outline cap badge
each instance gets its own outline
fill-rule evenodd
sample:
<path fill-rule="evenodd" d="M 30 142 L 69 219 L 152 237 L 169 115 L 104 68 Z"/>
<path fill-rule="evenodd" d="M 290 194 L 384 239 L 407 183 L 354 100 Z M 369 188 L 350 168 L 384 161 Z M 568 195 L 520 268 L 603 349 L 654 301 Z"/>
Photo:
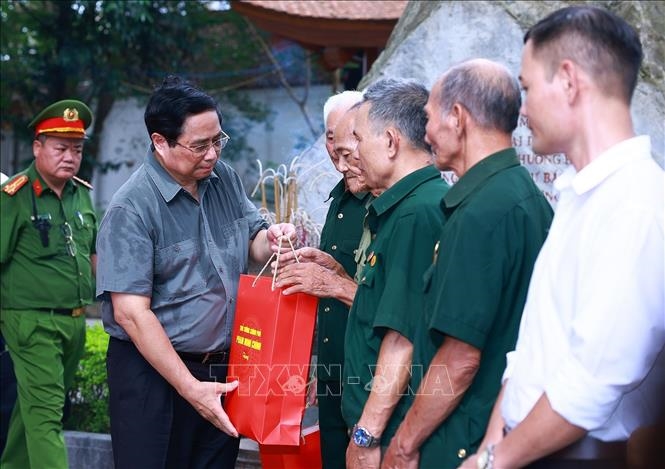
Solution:
<path fill-rule="evenodd" d="M 66 108 L 64 111 L 63 115 L 63 119 L 66 121 L 70 122 L 79 120 L 79 114 L 77 109 L 75 108 Z"/>

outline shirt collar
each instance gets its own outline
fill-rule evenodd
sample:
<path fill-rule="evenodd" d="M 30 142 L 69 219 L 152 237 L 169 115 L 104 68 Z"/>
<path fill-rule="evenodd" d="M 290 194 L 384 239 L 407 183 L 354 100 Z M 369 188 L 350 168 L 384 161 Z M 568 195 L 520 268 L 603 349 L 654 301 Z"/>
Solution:
<path fill-rule="evenodd" d="M 353 193 L 347 190 L 345 182 L 343 178 L 334 186 L 330 193 L 327 200 L 333 199 L 337 199 L 343 196 L 347 193 L 361 201 L 367 194 L 366 192 Z"/>
<path fill-rule="evenodd" d="M 387 211 L 396 205 L 405 198 L 419 186 L 432 179 L 441 178 L 441 172 L 431 165 L 428 165 L 409 174 L 404 177 L 383 193 L 371 202 L 370 208 L 379 216 Z"/>
<path fill-rule="evenodd" d="M 329 194 L 328 200 L 331 198 L 336 199 L 342 196 L 346 190 L 344 179 L 342 178 L 333 188 Z"/>
<path fill-rule="evenodd" d="M 49 191 L 53 192 L 42 177 L 36 169 L 34 160 L 27 169 L 26 174 L 30 182 L 31 188 L 37 197 L 41 197 L 44 191 Z M 65 183 L 65 185 L 63 188 L 63 192 L 74 191 L 78 189 L 79 184 L 71 179 Z"/>
<path fill-rule="evenodd" d="M 458 205 L 462 202 L 479 187 L 495 174 L 503 170 L 520 164 L 516 152 L 515 148 L 508 148 L 503 150 L 496 152 L 485 158 L 470 168 L 451 188 L 444 197 L 441 203 L 442 207 L 450 208 Z"/>
<path fill-rule="evenodd" d="M 599 185 L 608 177 L 623 167 L 638 160 L 651 158 L 651 145 L 649 136 L 644 135 L 631 138 L 623 141 L 611 147 L 601 154 L 578 172 L 571 164 L 554 182 L 554 186 L 558 191 L 562 191 L 570 187 L 577 195 L 581 195 L 593 189 Z"/>
<path fill-rule="evenodd" d="M 146 171 L 149 177 L 152 179 L 160 193 L 166 202 L 170 202 L 180 191 L 182 187 L 163 167 L 155 157 L 153 153 L 149 150 L 146 156 L 145 163 Z M 214 170 L 209 178 L 219 178 Z M 207 181 L 207 177 L 204 181 Z"/>

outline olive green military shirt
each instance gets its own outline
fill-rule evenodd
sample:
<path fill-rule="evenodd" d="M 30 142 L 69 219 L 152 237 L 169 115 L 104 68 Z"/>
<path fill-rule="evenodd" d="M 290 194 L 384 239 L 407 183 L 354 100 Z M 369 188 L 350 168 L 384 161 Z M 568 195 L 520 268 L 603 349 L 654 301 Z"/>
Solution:
<path fill-rule="evenodd" d="M 424 272 L 432 262 L 432 250 L 441 229 L 442 215 L 438 203 L 449 187 L 434 166 L 427 166 L 404 177 L 373 201 L 369 207 L 367 219 L 373 238 L 368 248 L 367 260 L 360 277 L 359 286 L 349 316 L 345 340 L 345 363 L 342 400 L 342 412 L 347 425 L 351 427 L 358 422 L 369 395 L 373 374 L 382 340 L 388 329 L 395 330 L 412 342 L 416 326 L 422 319 L 422 280 Z M 381 444 L 387 445 L 400 421 L 392 417 L 382 435 Z"/>
<path fill-rule="evenodd" d="M 353 276 L 356 270 L 356 264 L 355 257 L 363 229 L 363 221 L 367 211 L 366 200 L 372 196 L 368 193 L 354 194 L 346 190 L 344 180 L 341 180 L 330 193 L 331 201 L 321 235 L 320 249 L 329 254 L 342 265 L 347 274 Z M 318 334 L 317 379 L 324 381 L 341 381 L 344 361 L 344 338 L 349 308 L 341 301 L 331 298 L 321 298 L 318 307 Z"/>
<path fill-rule="evenodd" d="M 484 434 L 492 408 L 500 388 L 500 380 L 506 364 L 506 353 L 514 348 L 533 266 L 548 232 L 552 217 L 552 209 L 525 169 L 521 167 L 513 148 L 493 154 L 472 167 L 463 175 L 442 200 L 441 207 L 445 220 L 439 239 L 435 262 L 425 275 L 425 316 L 416 333 L 410 389 L 417 390 L 423 375 L 447 335 L 472 345 L 482 351 L 480 366 L 474 379 L 459 405 L 421 447 L 420 468 L 437 469 L 456 468 L 465 457 L 475 452 Z M 444 382 L 442 392 L 455 392 Z M 415 397 L 411 394 L 405 403 L 410 403 Z M 400 406 L 400 414 L 406 409 Z"/>
<path fill-rule="evenodd" d="M 95 245 L 97 230 L 97 220 L 88 187 L 74 180 L 68 181 L 63 189 L 61 199 L 49 188 L 37 172 L 33 162 L 28 168 L 5 183 L 0 194 L 1 219 L 0 230 L 0 296 L 2 309 L 67 308 L 74 308 L 92 303 L 94 298 L 94 281 L 90 255 L 95 253 Z M 44 246 L 41 236 L 32 219 L 34 215 L 47 223 L 48 246 Z M 11 195 L 5 189 L 13 183 L 18 187 L 17 183 L 23 174 L 27 177 L 27 181 Z"/>

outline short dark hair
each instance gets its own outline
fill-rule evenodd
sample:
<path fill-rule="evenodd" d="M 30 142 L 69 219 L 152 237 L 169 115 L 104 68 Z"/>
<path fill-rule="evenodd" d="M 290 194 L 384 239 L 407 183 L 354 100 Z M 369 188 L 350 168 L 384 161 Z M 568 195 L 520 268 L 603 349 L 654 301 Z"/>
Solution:
<path fill-rule="evenodd" d="M 198 88 L 177 76 L 169 75 L 153 93 L 150 98 L 144 114 L 144 119 L 148 134 L 158 133 L 165 137 L 170 146 L 174 146 L 176 141 L 181 135 L 184 122 L 188 117 L 209 111 L 215 111 L 222 125 L 222 116 L 215 99 Z"/>
<path fill-rule="evenodd" d="M 391 124 L 395 126 L 408 140 L 416 148 L 430 152 L 431 148 L 425 141 L 425 129 L 427 122 L 427 116 L 424 110 L 429 94 L 427 89 L 421 84 L 413 80 L 382 79 L 369 86 L 364 93 L 362 102 L 371 104 L 368 115 L 370 121 L 375 132 L 380 131 L 379 125 L 385 126 Z"/>
<path fill-rule="evenodd" d="M 518 121 L 521 104 L 521 96 L 519 84 L 516 78 L 502 65 L 482 59 L 476 59 L 454 66 L 445 73 L 440 83 L 440 101 L 441 111 L 444 115 L 450 112 L 454 104 L 459 104 L 465 108 L 480 127 L 510 133 L 516 128 Z"/>
<path fill-rule="evenodd" d="M 534 53 L 544 57 L 549 63 L 549 80 L 554 73 L 560 62 L 566 58 L 573 61 L 589 73 L 604 92 L 611 96 L 619 96 L 630 104 L 637 81 L 639 70 L 643 57 L 642 45 L 637 31 L 622 18 L 603 8 L 588 6 L 571 6 L 554 12 L 544 18 L 526 32 L 523 43 L 531 42 Z"/>

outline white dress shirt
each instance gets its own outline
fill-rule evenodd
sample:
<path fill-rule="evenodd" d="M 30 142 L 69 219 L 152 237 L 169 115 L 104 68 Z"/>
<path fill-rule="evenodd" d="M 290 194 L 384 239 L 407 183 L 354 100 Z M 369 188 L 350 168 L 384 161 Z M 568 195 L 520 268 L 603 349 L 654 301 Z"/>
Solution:
<path fill-rule="evenodd" d="M 649 136 L 641 136 L 626 140 L 610 148 L 578 173 L 571 165 L 555 182 L 560 198 L 548 237 L 535 264 L 515 351 L 509 353 L 507 367 L 503 379 L 507 380 L 501 411 L 507 425 L 512 428 L 524 419 L 544 392 L 555 411 L 571 423 L 586 429 L 590 435 L 605 441 L 624 440 L 638 427 L 648 423 L 662 411 L 665 381 L 665 281 L 664 172 L 651 157 Z"/>

